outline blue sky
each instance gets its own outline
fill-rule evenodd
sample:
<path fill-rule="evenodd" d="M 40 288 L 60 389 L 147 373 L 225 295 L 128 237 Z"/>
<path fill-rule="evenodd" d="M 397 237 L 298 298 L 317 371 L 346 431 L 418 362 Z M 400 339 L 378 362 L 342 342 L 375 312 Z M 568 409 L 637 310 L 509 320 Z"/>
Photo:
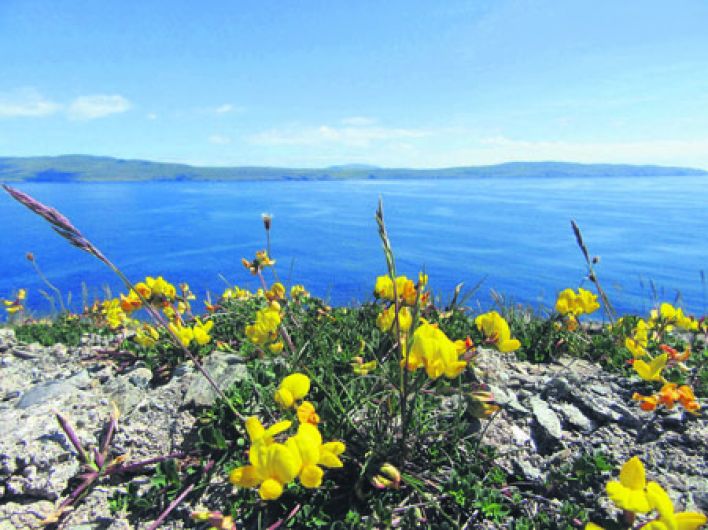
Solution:
<path fill-rule="evenodd" d="M 670 164 L 708 168 L 708 1 L 447 0 L 443 2 L 407 0 L 368 1 L 110 0 L 0 0 L 0 157 L 78 153 L 213 165 L 259 165 L 315 167 L 346 163 L 368 163 L 393 167 L 439 167 L 487 164 L 515 160 L 555 160 Z"/>

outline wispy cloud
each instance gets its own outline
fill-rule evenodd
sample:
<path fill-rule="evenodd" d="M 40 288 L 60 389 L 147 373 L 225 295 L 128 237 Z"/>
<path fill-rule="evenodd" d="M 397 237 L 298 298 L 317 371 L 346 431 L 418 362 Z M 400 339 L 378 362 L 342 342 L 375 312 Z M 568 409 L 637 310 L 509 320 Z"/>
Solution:
<path fill-rule="evenodd" d="M 374 124 L 378 121 L 374 118 L 363 116 L 351 116 L 353 117 L 348 117 L 341 120 L 341 122 L 343 125 L 359 127 L 360 126 L 369 126 Z"/>
<path fill-rule="evenodd" d="M 36 89 L 23 89 L 10 93 L 0 94 L 0 118 L 7 117 L 45 117 L 57 113 L 62 107 L 61 105 L 45 98 Z"/>
<path fill-rule="evenodd" d="M 219 106 L 214 109 L 214 111 L 218 114 L 224 114 L 228 113 L 233 112 L 238 109 L 232 104 L 228 103 Z"/>
<path fill-rule="evenodd" d="M 157 113 L 151 112 L 146 115 L 146 117 L 150 120 L 156 120 L 158 117 Z"/>
<path fill-rule="evenodd" d="M 322 125 L 317 127 L 292 127 L 267 130 L 249 137 L 252 143 L 260 145 L 293 145 L 312 146 L 341 145 L 351 147 L 367 147 L 374 143 L 388 142 L 396 140 L 422 138 L 428 135 L 427 131 L 420 129 L 392 128 L 368 126 L 364 127 L 349 126 L 341 127 Z"/>
<path fill-rule="evenodd" d="M 71 119 L 80 120 L 90 120 L 105 117 L 113 114 L 122 113 L 128 111 L 132 106 L 131 102 L 121 95 L 91 95 L 78 97 L 72 101 L 67 110 L 68 115 Z"/>
<path fill-rule="evenodd" d="M 208 141 L 213 144 L 218 145 L 225 145 L 230 144 L 231 140 L 229 137 L 222 135 L 218 134 L 214 134 L 210 136 L 209 135 Z"/>

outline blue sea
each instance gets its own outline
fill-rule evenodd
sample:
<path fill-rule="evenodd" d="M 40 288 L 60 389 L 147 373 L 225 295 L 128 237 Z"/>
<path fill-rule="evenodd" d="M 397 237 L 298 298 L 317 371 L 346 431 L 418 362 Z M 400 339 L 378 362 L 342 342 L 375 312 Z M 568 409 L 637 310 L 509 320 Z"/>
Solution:
<path fill-rule="evenodd" d="M 353 304 L 371 299 L 375 277 L 387 271 L 373 215 L 381 196 L 399 273 L 414 277 L 422 268 L 428 273 L 434 294 L 446 302 L 460 281 L 468 288 L 481 284 L 470 303 L 486 309 L 493 303 L 492 290 L 502 294 L 506 300 L 541 308 L 552 307 L 557 293 L 567 287 L 589 286 L 584 260 L 577 246 L 569 222 L 574 218 L 580 226 L 591 253 L 601 258 L 596 272 L 619 312 L 644 314 L 658 301 L 677 301 L 692 314 L 706 312 L 706 285 L 702 273 L 708 261 L 708 178 L 667 176 L 587 179 L 573 178 L 382 181 L 378 180 L 245 182 L 44 183 L 20 183 L 17 187 L 61 211 L 134 281 L 160 274 L 173 283 L 188 282 L 199 296 L 219 294 L 228 284 L 255 289 L 258 283 L 239 262 L 266 246 L 261 213 L 273 213 L 272 252 L 280 279 L 287 284 L 302 283 L 314 294 L 328 299 L 333 304 Z M 31 251 L 47 278 L 66 295 L 71 294 L 75 310 L 80 308 L 83 281 L 92 297 L 103 296 L 106 286 L 116 295 L 122 287 L 102 263 L 64 242 L 45 222 L 6 195 L 0 196 L 1 249 L 0 297 L 9 298 L 20 286 L 29 289 L 28 306 L 38 313 L 49 313 L 50 306 L 39 291 L 47 289 L 24 256 Z"/>

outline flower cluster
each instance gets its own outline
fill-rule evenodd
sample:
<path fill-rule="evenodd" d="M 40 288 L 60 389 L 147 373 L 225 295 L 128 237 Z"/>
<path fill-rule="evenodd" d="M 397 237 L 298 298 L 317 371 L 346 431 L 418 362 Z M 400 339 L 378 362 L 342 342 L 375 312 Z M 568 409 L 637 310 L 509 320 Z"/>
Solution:
<path fill-rule="evenodd" d="M 271 301 L 267 306 L 257 311 L 256 316 L 256 321 L 252 324 L 248 324 L 245 328 L 245 333 L 249 341 L 258 346 L 267 346 L 272 353 L 279 353 L 283 348 L 283 342 L 279 340 L 279 336 L 278 332 L 281 321 L 281 308 L 279 303 L 275 301 Z"/>
<path fill-rule="evenodd" d="M 25 309 L 23 303 L 26 298 L 27 293 L 26 289 L 19 289 L 16 295 L 13 300 L 3 300 L 3 304 L 7 313 L 14 314 Z"/>
<path fill-rule="evenodd" d="M 290 428 L 293 422 L 287 420 L 281 421 L 267 428 L 263 426 L 258 418 L 253 416 L 246 420 L 246 427 L 251 443 L 249 454 L 249 464 L 235 469 L 229 475 L 230 482 L 239 487 L 250 488 L 259 487 L 259 496 L 265 500 L 273 500 L 280 497 L 285 486 L 297 479 L 306 488 L 318 488 L 322 483 L 324 472 L 322 468 L 341 468 L 343 464 L 339 457 L 347 449 L 342 441 L 333 441 L 324 443 L 316 422 L 309 421 L 315 413 L 314 405 L 304 400 L 297 408 L 299 424 L 295 435 L 290 436 L 282 442 L 276 441 L 276 437 Z M 298 401 L 303 399 L 309 390 L 310 384 L 309 378 L 303 374 L 296 373 L 284 378 L 275 395 L 276 401 L 285 408 L 294 407 Z M 309 412 L 308 416 L 300 413 L 305 409 Z"/>
<path fill-rule="evenodd" d="M 511 334 L 509 326 L 505 319 L 497 311 L 492 311 L 476 316 L 475 323 L 479 331 L 483 333 L 486 339 L 486 343 L 492 345 L 501 352 L 510 352 L 518 349 L 521 345 L 519 340 L 511 338 Z"/>
<path fill-rule="evenodd" d="M 421 273 L 417 284 L 403 275 L 396 277 L 395 282 L 387 275 L 377 277 L 375 285 L 374 294 L 377 298 L 385 300 L 394 301 L 394 290 L 399 302 L 409 306 L 415 305 L 420 293 L 421 301 L 425 301 L 422 297 L 427 297 L 427 293 L 422 292 L 428 280 L 427 275 Z"/>
<path fill-rule="evenodd" d="M 467 362 L 459 357 L 468 350 L 464 341 L 451 341 L 437 325 L 431 324 L 423 319 L 421 324 L 417 328 L 414 334 L 406 362 L 406 353 L 404 349 L 401 365 L 405 367 L 411 372 L 423 367 L 428 377 L 434 380 L 443 375 L 448 378 L 455 378 L 466 368 Z"/>
<path fill-rule="evenodd" d="M 673 409 L 675 403 L 679 403 L 685 409 L 690 413 L 697 414 L 700 409 L 700 405 L 696 399 L 692 388 L 687 385 L 683 385 L 679 386 L 674 383 L 665 383 L 657 393 L 649 396 L 645 396 L 635 392 L 632 397 L 632 399 L 640 402 L 641 409 L 647 411 L 654 411 L 658 405 L 664 406 L 668 409 Z"/>
<path fill-rule="evenodd" d="M 573 332 L 578 326 L 577 317 L 583 314 L 589 314 L 599 309 L 600 305 L 597 301 L 597 296 L 591 292 L 582 288 L 578 288 L 578 293 L 569 288 L 562 291 L 558 296 L 555 306 L 556 311 L 564 317 L 566 328 Z"/>
<path fill-rule="evenodd" d="M 189 346 L 192 342 L 196 342 L 200 346 L 209 343 L 211 339 L 209 333 L 214 324 L 213 321 L 202 322 L 199 318 L 195 318 L 195 322 L 191 327 L 187 326 L 180 322 L 172 322 L 168 325 L 171 330 L 179 339 L 184 346 Z"/>
<path fill-rule="evenodd" d="M 686 512 L 676 513 L 674 506 L 668 494 L 657 482 L 651 481 L 647 483 L 645 469 L 640 459 L 635 455 L 622 466 L 618 481 L 607 482 L 606 489 L 607 494 L 617 507 L 633 514 L 643 514 L 655 512 L 656 516 L 641 527 L 646 530 L 696 530 L 706 523 L 707 519 L 704 514 L 693 512 Z M 602 530 L 600 526 L 589 522 L 584 529 L 589 530 Z"/>
<path fill-rule="evenodd" d="M 695 318 L 685 315 L 682 309 L 663 302 L 657 311 L 652 309 L 649 320 L 639 319 L 632 326 L 631 336 L 625 338 L 624 345 L 633 357 L 629 361 L 637 375 L 644 381 L 663 383 L 662 387 L 658 392 L 647 396 L 637 393 L 633 394 L 633 399 L 639 402 L 642 409 L 646 411 L 653 411 L 660 405 L 672 410 L 675 403 L 681 404 L 688 412 L 696 414 L 700 407 L 690 386 L 671 383 L 666 381 L 663 372 L 667 366 L 676 365 L 685 372 L 688 368 L 683 364 L 691 355 L 690 346 L 684 346 L 681 351 L 663 342 L 668 338 L 675 326 L 692 333 L 699 329 L 699 323 Z M 617 322 L 622 326 L 624 318 Z"/>
<path fill-rule="evenodd" d="M 260 250 L 262 251 L 257 251 L 254 259 L 250 261 L 245 258 L 242 258 L 242 263 L 246 269 L 248 269 L 253 275 L 257 275 L 263 268 L 267 267 L 271 267 L 275 265 L 276 261 L 270 258 L 266 250 Z"/>
<path fill-rule="evenodd" d="M 676 308 L 668 303 L 662 303 L 658 310 L 655 309 L 650 312 L 651 317 L 650 321 L 653 325 L 662 324 L 666 327 L 667 331 L 671 330 L 674 325 L 687 331 L 699 331 L 699 323 L 694 317 L 685 315 L 681 308 Z"/>

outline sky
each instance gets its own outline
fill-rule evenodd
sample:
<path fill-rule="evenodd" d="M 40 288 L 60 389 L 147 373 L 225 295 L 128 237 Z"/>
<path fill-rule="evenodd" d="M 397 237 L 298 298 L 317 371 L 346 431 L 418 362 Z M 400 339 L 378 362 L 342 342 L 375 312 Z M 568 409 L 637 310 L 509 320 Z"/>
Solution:
<path fill-rule="evenodd" d="M 708 168 L 708 3 L 704 0 L 563 0 L 444 0 L 275 1 L 207 0 L 0 0 L 0 156 L 87 154 L 215 166 L 253 165 L 307 167 L 360 163 L 391 167 L 445 167 L 539 160 L 675 165 Z"/>

